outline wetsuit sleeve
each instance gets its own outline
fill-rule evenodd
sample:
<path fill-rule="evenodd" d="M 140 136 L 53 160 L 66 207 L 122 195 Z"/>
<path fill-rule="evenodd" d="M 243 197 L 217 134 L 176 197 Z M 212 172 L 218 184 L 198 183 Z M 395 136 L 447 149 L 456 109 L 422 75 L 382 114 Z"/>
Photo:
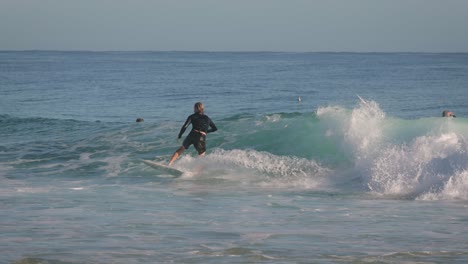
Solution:
<path fill-rule="evenodd" d="M 182 127 L 179 133 L 178 138 L 180 139 L 187 128 L 190 125 L 191 121 L 191 116 L 189 116 Z"/>
<path fill-rule="evenodd" d="M 207 131 L 207 133 L 214 132 L 218 130 L 216 126 L 212 121 L 210 118 L 209 128 L 210 127 Z"/>

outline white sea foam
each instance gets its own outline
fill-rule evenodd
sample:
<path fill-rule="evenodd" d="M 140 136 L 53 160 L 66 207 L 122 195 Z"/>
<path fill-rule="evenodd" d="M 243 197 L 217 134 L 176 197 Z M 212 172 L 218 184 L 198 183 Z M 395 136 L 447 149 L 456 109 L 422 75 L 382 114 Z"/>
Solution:
<path fill-rule="evenodd" d="M 128 154 L 124 153 L 118 156 L 115 156 L 103 159 L 102 161 L 106 162 L 108 164 L 103 168 L 106 170 L 107 174 L 107 176 L 112 177 L 119 175 L 122 171 L 122 169 L 121 165 L 124 161 L 128 159 Z"/>
<path fill-rule="evenodd" d="M 337 116 L 331 116 L 340 120 L 343 138 L 343 149 L 353 155 L 356 173 L 361 174 L 371 191 L 380 194 L 411 196 L 417 196 L 437 198 L 451 197 L 464 199 L 468 194 L 466 193 L 465 172 L 468 168 L 468 142 L 463 135 L 450 129 L 446 120 L 422 120 L 418 122 L 432 122 L 427 126 L 421 126 L 420 131 L 404 134 L 405 130 L 412 130 L 406 122 L 389 122 L 376 102 L 361 100 L 359 106 L 353 110 L 348 119 L 343 118 L 341 111 Z M 327 111 L 322 110 L 320 114 L 331 113 L 329 108 Z M 331 127 L 333 131 L 337 127 Z M 327 135 L 333 132 L 327 131 Z M 411 133 L 417 136 L 411 137 Z"/>
<path fill-rule="evenodd" d="M 237 172 L 241 169 L 250 178 L 249 182 L 257 181 L 260 185 L 274 187 L 287 187 L 314 188 L 324 183 L 324 177 L 331 171 L 327 168 L 320 166 L 317 162 L 301 158 L 286 156 L 278 156 L 267 152 L 263 152 L 252 150 L 224 150 L 218 149 L 207 157 L 211 167 L 212 165 L 223 168 L 227 170 L 233 170 Z"/>
<path fill-rule="evenodd" d="M 457 199 L 464 200 L 468 200 L 468 170 L 463 170 L 465 171 L 458 172 L 451 176 L 449 178 L 443 187 L 440 191 L 431 191 L 427 193 L 420 195 L 417 199 L 426 200 Z"/>
<path fill-rule="evenodd" d="M 317 115 L 323 128 L 324 138 L 332 138 L 337 146 L 341 149 L 354 165 L 352 174 L 358 176 L 373 194 L 421 197 L 421 199 L 467 199 L 466 174 L 468 167 L 468 142 L 466 138 L 466 125 L 462 123 L 454 123 L 452 119 L 431 118 L 409 121 L 387 117 L 376 102 L 360 99 L 359 105 L 351 111 L 338 107 L 325 107 L 317 109 Z M 344 173 L 348 178 L 350 173 Z"/>

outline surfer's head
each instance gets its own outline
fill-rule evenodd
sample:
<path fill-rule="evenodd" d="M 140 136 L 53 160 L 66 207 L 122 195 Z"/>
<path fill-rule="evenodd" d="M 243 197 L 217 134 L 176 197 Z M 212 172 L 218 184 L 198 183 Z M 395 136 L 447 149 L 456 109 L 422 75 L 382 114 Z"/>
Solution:
<path fill-rule="evenodd" d="M 202 102 L 199 102 L 195 103 L 194 107 L 194 111 L 195 113 L 204 114 L 204 106 Z"/>

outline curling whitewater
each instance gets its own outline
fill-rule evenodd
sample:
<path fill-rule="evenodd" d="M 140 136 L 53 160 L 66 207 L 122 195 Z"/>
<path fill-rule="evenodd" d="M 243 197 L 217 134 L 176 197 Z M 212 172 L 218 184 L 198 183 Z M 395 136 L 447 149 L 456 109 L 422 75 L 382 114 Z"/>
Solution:
<path fill-rule="evenodd" d="M 415 120 L 404 120 L 386 117 L 376 102 L 361 100 L 360 105 L 350 112 L 340 108 L 323 108 L 318 110 L 318 117 L 336 125 L 328 127 L 327 135 L 336 139 L 351 158 L 353 163 L 353 173 L 358 174 L 364 184 L 372 193 L 380 195 L 390 195 L 400 197 L 413 197 L 417 199 L 468 199 L 466 175 L 468 170 L 468 146 L 467 138 L 468 124 L 465 119 L 439 118 L 426 118 Z"/>

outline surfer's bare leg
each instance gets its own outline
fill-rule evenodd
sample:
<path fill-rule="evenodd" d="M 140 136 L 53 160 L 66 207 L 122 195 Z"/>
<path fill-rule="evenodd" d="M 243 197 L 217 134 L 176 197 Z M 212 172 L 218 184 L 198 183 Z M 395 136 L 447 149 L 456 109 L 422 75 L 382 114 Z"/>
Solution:
<path fill-rule="evenodd" d="M 181 146 L 180 148 L 175 151 L 168 164 L 168 166 L 171 166 L 174 161 L 182 154 L 185 150 L 184 146 Z"/>

